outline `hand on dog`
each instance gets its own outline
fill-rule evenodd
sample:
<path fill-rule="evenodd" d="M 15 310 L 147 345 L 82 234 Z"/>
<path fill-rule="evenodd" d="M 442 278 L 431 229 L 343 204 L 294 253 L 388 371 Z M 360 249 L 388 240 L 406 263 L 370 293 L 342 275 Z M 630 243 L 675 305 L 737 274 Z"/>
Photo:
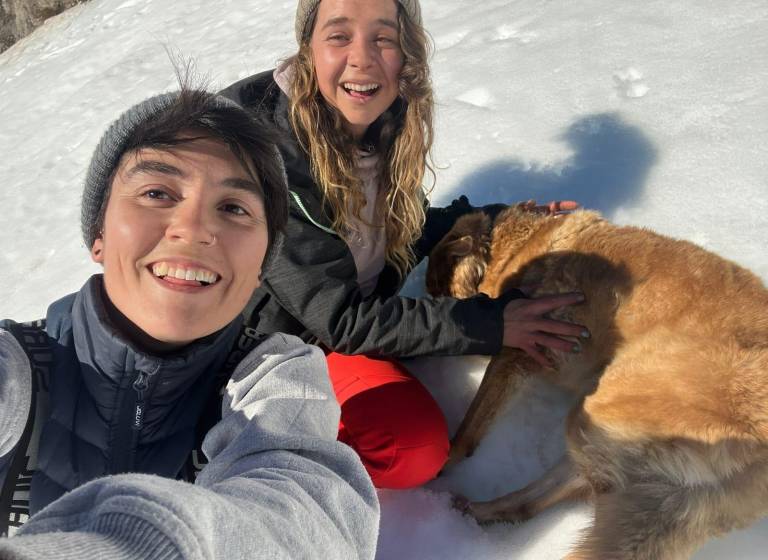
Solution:
<path fill-rule="evenodd" d="M 567 200 L 565 201 L 552 201 L 545 205 L 540 205 L 534 200 L 529 200 L 515 205 L 520 210 L 555 216 L 569 213 L 579 208 L 580 204 L 574 201 Z"/>
<path fill-rule="evenodd" d="M 503 315 L 504 324 L 503 341 L 504 346 L 522 349 L 538 363 L 545 367 L 551 367 L 551 364 L 543 352 L 543 348 L 567 352 L 579 352 L 580 346 L 572 341 L 566 340 L 561 336 L 589 338 L 589 332 L 586 327 L 543 317 L 548 313 L 562 307 L 582 302 L 584 298 L 583 294 L 574 293 L 534 298 L 523 298 L 512 300 L 506 305 Z"/>

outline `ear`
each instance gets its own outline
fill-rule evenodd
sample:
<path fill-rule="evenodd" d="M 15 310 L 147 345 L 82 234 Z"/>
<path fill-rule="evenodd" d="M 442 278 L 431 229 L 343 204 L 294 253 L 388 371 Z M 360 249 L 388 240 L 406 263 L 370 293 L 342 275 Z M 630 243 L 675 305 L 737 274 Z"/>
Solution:
<path fill-rule="evenodd" d="M 103 251 L 103 240 L 100 236 L 94 242 L 90 252 L 93 262 L 98 263 L 103 265 L 104 258 Z"/>
<path fill-rule="evenodd" d="M 448 243 L 446 248 L 451 256 L 460 257 L 466 256 L 472 252 L 474 245 L 474 241 L 471 235 L 466 235 Z"/>

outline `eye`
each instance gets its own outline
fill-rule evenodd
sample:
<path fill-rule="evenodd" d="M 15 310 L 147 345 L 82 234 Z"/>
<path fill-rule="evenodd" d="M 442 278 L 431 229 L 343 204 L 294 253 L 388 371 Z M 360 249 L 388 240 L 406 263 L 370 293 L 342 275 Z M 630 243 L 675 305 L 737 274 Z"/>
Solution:
<path fill-rule="evenodd" d="M 154 201 L 169 201 L 174 200 L 170 193 L 163 189 L 155 187 L 151 187 L 144 190 L 140 193 L 140 197 L 146 199 Z"/>
<path fill-rule="evenodd" d="M 242 206 L 238 204 L 234 203 L 226 203 L 219 207 L 224 212 L 232 214 L 238 216 L 250 216 L 250 213 Z"/>
<path fill-rule="evenodd" d="M 342 44 L 348 42 L 349 38 L 346 34 L 340 33 L 335 33 L 329 36 L 328 36 L 327 40 L 332 43 L 338 44 Z"/>

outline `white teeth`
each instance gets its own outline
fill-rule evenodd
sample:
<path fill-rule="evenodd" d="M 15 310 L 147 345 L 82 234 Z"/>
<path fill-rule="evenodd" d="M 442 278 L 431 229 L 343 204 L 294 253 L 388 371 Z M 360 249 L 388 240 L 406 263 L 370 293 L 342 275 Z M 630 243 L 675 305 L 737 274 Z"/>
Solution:
<path fill-rule="evenodd" d="M 202 270 L 195 270 L 195 280 L 210 283 L 214 282 L 216 278 L 215 274 L 211 272 Z"/>
<path fill-rule="evenodd" d="M 347 89 L 359 92 L 365 92 L 380 88 L 379 84 L 364 84 L 364 85 L 349 83 L 344 83 L 343 86 Z"/>
<path fill-rule="evenodd" d="M 184 268 L 177 265 L 172 265 L 165 262 L 159 262 L 152 265 L 152 273 L 158 277 L 167 277 L 191 281 L 192 280 L 200 281 L 208 283 L 214 283 L 218 278 L 218 274 L 204 269 Z"/>

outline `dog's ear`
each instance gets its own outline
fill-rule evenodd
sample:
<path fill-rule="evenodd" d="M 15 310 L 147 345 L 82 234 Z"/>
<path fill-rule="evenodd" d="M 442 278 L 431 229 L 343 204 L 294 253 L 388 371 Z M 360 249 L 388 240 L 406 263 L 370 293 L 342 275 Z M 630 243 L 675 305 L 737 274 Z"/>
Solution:
<path fill-rule="evenodd" d="M 474 241 L 471 235 L 466 235 L 454 240 L 448 242 L 445 247 L 448 255 L 455 257 L 462 257 L 471 253 L 474 247 Z"/>

